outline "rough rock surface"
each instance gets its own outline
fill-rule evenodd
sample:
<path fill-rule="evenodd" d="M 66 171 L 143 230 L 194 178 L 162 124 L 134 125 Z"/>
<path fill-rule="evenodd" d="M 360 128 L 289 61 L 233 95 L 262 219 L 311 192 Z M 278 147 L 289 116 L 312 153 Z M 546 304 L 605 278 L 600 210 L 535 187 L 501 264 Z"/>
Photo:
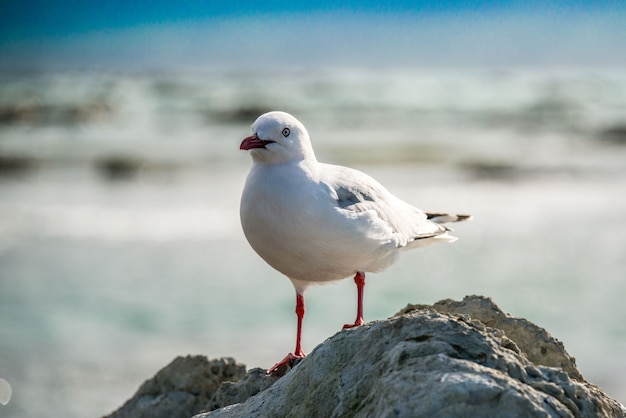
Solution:
<path fill-rule="evenodd" d="M 595 386 L 585 381 L 561 343 L 550 336 L 545 330 L 525 320 L 511 317 L 503 312 L 488 298 L 471 296 L 460 302 L 445 300 L 432 306 L 410 305 L 394 317 L 337 333 L 322 344 L 280 379 L 265 375 L 262 369 L 253 369 L 237 383 L 224 383 L 208 397 L 208 390 L 203 397 L 205 412 L 195 418 L 252 417 L 292 417 L 313 416 L 336 417 L 458 417 L 479 416 L 502 417 L 626 417 L 626 409 Z M 149 404 L 145 414 L 131 416 L 184 416 L 170 412 L 162 414 L 159 406 Z"/>
<path fill-rule="evenodd" d="M 508 339 L 513 341 L 522 353 L 534 364 L 560 368 L 568 374 L 570 378 L 580 381 L 584 380 L 576 365 L 575 359 L 567 353 L 563 344 L 552 336 L 544 329 L 523 318 L 516 318 L 505 313 L 489 298 L 481 296 L 468 296 L 459 302 L 449 299 L 442 300 L 432 305 L 409 305 L 395 315 L 397 316 L 417 310 L 432 309 L 441 313 L 458 314 L 465 315 L 472 320 L 476 320 L 491 328 L 502 330 Z"/>
<path fill-rule="evenodd" d="M 244 402 L 249 398 L 266 389 L 272 385 L 278 378 L 268 375 L 266 369 L 256 368 L 251 370 L 239 381 L 235 383 L 231 382 L 224 382 L 213 395 L 206 409 L 210 411 L 237 403 Z"/>
<path fill-rule="evenodd" d="M 223 382 L 237 381 L 245 377 L 245 365 L 237 363 L 231 358 L 218 359 L 209 361 L 205 356 L 188 356 L 176 358 L 168 365 L 162 369 L 152 378 L 143 383 L 133 397 L 120 408 L 105 418 L 187 418 L 202 411 Z"/>

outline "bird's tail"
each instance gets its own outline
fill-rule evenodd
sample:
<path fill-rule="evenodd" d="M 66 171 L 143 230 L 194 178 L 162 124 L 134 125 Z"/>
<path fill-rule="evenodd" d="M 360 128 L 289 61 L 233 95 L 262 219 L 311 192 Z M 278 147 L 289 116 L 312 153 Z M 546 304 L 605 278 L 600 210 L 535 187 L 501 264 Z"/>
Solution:
<path fill-rule="evenodd" d="M 426 213 L 427 219 L 433 222 L 441 224 L 449 223 L 454 222 L 458 222 L 471 220 L 473 217 L 472 215 L 462 214 L 437 213 Z"/>

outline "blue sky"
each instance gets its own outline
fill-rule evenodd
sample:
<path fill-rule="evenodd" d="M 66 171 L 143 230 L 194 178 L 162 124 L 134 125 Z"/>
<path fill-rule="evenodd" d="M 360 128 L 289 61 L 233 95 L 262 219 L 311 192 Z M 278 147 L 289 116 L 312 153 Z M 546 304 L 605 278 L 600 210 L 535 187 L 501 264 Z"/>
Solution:
<path fill-rule="evenodd" d="M 235 1 L 163 0 L 111 0 L 105 1 L 47 0 L 3 0 L 0 4 L 0 30 L 3 37 L 31 37 L 72 34 L 104 29 L 117 29 L 149 24 L 159 24 L 184 21 L 190 19 L 248 17 L 263 14 L 282 14 L 344 13 L 349 12 L 372 14 L 461 14 L 469 12 L 511 12 L 541 11 L 568 12 L 624 9 L 624 0 L 570 1 L 476 1 L 458 0 L 436 1 L 350 1 L 346 2 L 328 1 L 294 1 L 282 0 L 264 1 L 242 0 Z"/>
<path fill-rule="evenodd" d="M 140 1 L 2 0 L 0 4 L 0 69 L 83 69 L 123 69 L 236 67 L 246 66 L 246 57 L 260 67 L 287 66 L 381 66 L 385 62 L 402 66 L 500 66 L 594 65 L 625 67 L 626 61 L 626 0 L 576 1 L 511 1 L 501 2 L 452 0 L 435 2 L 417 1 L 354 1 L 341 3 L 324 1 L 252 1 L 144 0 Z"/>

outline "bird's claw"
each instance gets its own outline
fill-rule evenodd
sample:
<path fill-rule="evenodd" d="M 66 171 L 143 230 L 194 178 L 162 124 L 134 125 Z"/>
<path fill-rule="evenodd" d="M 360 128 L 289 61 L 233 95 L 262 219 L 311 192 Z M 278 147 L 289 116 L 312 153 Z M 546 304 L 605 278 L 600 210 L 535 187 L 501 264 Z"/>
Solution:
<path fill-rule="evenodd" d="M 306 355 L 302 352 L 296 354 L 290 353 L 284 358 L 267 371 L 267 374 L 276 376 L 280 377 L 284 375 L 287 371 L 295 366 L 299 360 L 302 360 Z"/>
<path fill-rule="evenodd" d="M 345 324 L 343 327 L 344 331 L 346 329 L 349 329 L 360 326 L 364 324 L 364 320 L 362 318 L 358 318 L 353 324 Z"/>

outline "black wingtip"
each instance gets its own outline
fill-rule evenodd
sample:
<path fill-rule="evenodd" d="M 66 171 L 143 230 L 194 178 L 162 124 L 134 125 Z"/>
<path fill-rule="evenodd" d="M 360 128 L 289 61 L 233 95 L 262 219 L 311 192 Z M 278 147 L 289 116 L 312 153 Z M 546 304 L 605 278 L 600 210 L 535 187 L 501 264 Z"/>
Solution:
<path fill-rule="evenodd" d="M 443 223 L 458 222 L 471 220 L 473 217 L 472 215 L 464 214 L 459 214 L 437 213 L 426 213 L 427 219 L 437 223 Z"/>

